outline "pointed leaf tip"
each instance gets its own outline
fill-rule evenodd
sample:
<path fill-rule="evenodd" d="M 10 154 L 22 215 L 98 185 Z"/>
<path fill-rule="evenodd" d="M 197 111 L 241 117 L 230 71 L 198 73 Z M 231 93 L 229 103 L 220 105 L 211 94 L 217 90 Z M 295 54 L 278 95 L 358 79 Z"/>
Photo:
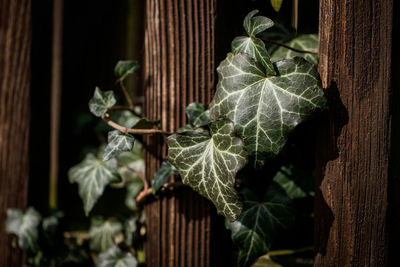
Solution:
<path fill-rule="evenodd" d="M 100 117 L 107 112 L 107 110 L 111 107 L 115 105 L 116 101 L 113 91 L 101 91 L 99 87 L 96 87 L 95 90 L 93 97 L 90 99 L 89 104 L 89 108 L 92 114 L 93 114 L 98 117 Z"/>

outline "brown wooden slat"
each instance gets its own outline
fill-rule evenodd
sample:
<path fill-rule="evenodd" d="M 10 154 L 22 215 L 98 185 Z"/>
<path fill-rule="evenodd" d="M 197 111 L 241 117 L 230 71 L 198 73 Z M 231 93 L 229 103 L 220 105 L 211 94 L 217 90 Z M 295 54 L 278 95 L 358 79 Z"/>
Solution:
<path fill-rule="evenodd" d="M 315 233 L 316 243 L 315 266 L 387 266 L 387 197 L 391 143 L 391 113 L 390 109 L 392 40 L 393 0 L 375 1 L 344 1 L 322 0 L 320 4 L 320 33 L 319 68 L 324 87 L 330 103 L 329 122 L 320 129 L 317 158 L 317 186 L 315 211 L 316 217 Z"/>
<path fill-rule="evenodd" d="M 29 100 L 30 92 L 30 62 L 31 40 L 31 0 L 15 1 L 0 0 L 0 266 L 23 266 L 24 258 L 21 252 L 11 246 L 12 237 L 4 232 L 7 208 L 25 208 L 27 201 L 27 193 L 29 170 L 28 160 L 29 156 L 28 151 L 30 108 Z"/>

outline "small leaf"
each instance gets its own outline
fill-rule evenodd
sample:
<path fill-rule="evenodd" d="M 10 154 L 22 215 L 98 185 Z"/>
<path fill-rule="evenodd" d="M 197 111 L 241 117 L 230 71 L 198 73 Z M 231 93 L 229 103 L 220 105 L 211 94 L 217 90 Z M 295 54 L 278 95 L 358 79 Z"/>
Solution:
<path fill-rule="evenodd" d="M 120 248 L 115 245 L 112 245 L 108 250 L 101 253 L 99 255 L 96 262 L 96 266 L 99 267 L 136 267 L 137 265 L 137 261 L 135 257 L 129 252 L 122 252 Z"/>
<path fill-rule="evenodd" d="M 205 106 L 200 103 L 192 103 L 186 107 L 186 114 L 188 118 L 189 122 L 192 126 L 199 127 L 204 126 L 211 122 L 211 120 L 209 114 L 209 110 L 205 110 Z"/>
<path fill-rule="evenodd" d="M 110 183 L 118 179 L 117 168 L 117 159 L 112 159 L 108 161 L 103 161 L 97 158 L 92 154 L 88 154 L 84 160 L 80 163 L 71 168 L 68 173 L 70 183 L 78 182 L 79 190 L 79 194 L 84 204 L 84 208 L 86 215 L 89 213 L 98 199 L 103 193 L 105 187 Z"/>
<path fill-rule="evenodd" d="M 244 21 L 244 26 L 249 36 L 240 36 L 235 38 L 232 42 L 232 51 L 234 54 L 245 53 L 264 66 L 266 71 L 267 75 L 276 75 L 276 72 L 273 66 L 268 53 L 266 49 L 263 41 L 255 36 L 256 34 L 260 33 L 273 26 L 273 22 L 269 19 L 265 17 L 260 16 L 252 18 L 254 14 L 258 13 L 258 10 L 254 10 L 247 15 Z"/>
<path fill-rule="evenodd" d="M 319 42 L 318 41 L 318 34 L 301 34 L 291 40 L 284 43 L 286 45 L 300 50 L 307 51 L 318 51 Z M 318 54 L 304 53 L 299 53 L 281 46 L 277 48 L 271 56 L 272 61 L 278 61 L 283 59 L 292 58 L 296 56 L 302 57 L 311 63 L 317 65 L 318 63 Z"/>
<path fill-rule="evenodd" d="M 33 208 L 31 207 L 26 210 L 25 214 L 22 210 L 16 209 L 7 209 L 7 218 L 5 223 L 6 229 L 6 233 L 15 234 L 18 238 L 18 245 L 21 249 L 27 253 L 31 254 L 35 254 L 39 250 L 38 239 L 38 228 L 41 218 L 40 214 Z"/>
<path fill-rule="evenodd" d="M 234 187 L 236 173 L 247 163 L 247 154 L 243 147 L 242 141 L 233 135 L 233 123 L 226 121 L 218 121 L 210 124 L 211 136 L 194 132 L 186 132 L 183 134 L 175 134 L 168 137 L 168 159 L 178 170 L 182 178 L 184 184 L 188 185 L 194 190 L 212 201 L 216 207 L 218 212 L 231 220 L 235 220 L 240 213 L 242 208 L 242 204 L 238 193 Z"/>
<path fill-rule="evenodd" d="M 157 125 L 161 122 L 158 120 L 150 120 L 145 118 L 141 118 L 134 126 L 131 127 L 134 129 L 150 129 L 155 128 L 153 127 Z"/>
<path fill-rule="evenodd" d="M 116 101 L 113 91 L 104 91 L 104 92 L 99 89 L 99 87 L 96 87 L 95 90 L 93 97 L 90 99 L 89 104 L 89 108 L 92 114 L 93 114 L 98 117 L 100 117 L 107 112 L 107 110 L 111 107 L 115 105 Z"/>
<path fill-rule="evenodd" d="M 167 160 L 169 159 L 165 159 L 162 163 L 161 166 L 155 174 L 154 177 L 152 184 L 152 190 L 153 194 L 157 194 L 164 184 L 168 182 L 169 177 L 172 175 L 178 175 L 179 173 L 175 167 Z"/>
<path fill-rule="evenodd" d="M 106 250 L 114 244 L 113 237 L 122 231 L 123 228 L 121 223 L 119 221 L 110 219 L 105 221 L 101 218 L 97 217 L 92 219 L 90 230 L 89 229 L 90 247 L 91 249 L 97 252 Z"/>
<path fill-rule="evenodd" d="M 133 246 L 134 240 L 134 234 L 137 230 L 137 221 L 136 217 L 132 216 L 126 220 L 124 224 L 125 234 L 125 241 L 128 245 Z"/>
<path fill-rule="evenodd" d="M 108 143 L 104 151 L 103 160 L 106 161 L 112 158 L 114 158 L 123 152 L 132 150 L 134 141 L 134 137 L 128 134 L 125 134 L 117 130 L 113 130 L 115 131 L 110 131 L 108 134 Z"/>
<path fill-rule="evenodd" d="M 278 154 L 284 146 L 289 135 L 298 124 L 312 116 L 317 111 L 326 107 L 326 100 L 323 93 L 320 78 L 315 66 L 301 58 L 287 59 L 274 63 L 279 75 L 275 76 L 268 76 L 259 64 L 245 54 L 228 54 L 227 58 L 218 66 L 219 80 L 215 96 L 211 104 L 211 119 L 229 118 L 234 124 L 236 133 L 242 138 L 254 167 L 259 168 L 263 166 L 266 160 Z"/>
<path fill-rule="evenodd" d="M 281 8 L 283 1 L 284 0 L 271 0 L 271 4 L 273 8 L 276 12 L 279 12 L 280 8 Z"/>
<path fill-rule="evenodd" d="M 118 61 L 116 65 L 114 70 L 115 74 L 120 80 L 124 80 L 129 74 L 133 74 L 134 73 L 138 70 L 140 66 L 138 62 L 136 61 L 127 60 L 123 61 Z"/>
<path fill-rule="evenodd" d="M 314 176 L 311 172 L 307 171 L 300 170 L 292 166 L 283 166 L 279 172 L 275 175 L 274 179 L 282 188 L 291 199 L 297 199 L 312 196 L 314 196 Z"/>
<path fill-rule="evenodd" d="M 266 17 L 262 16 L 257 16 L 255 17 L 253 16 L 259 12 L 258 10 L 254 10 L 250 12 L 249 12 L 247 16 L 245 18 L 243 24 L 244 29 L 245 29 L 247 34 L 251 37 L 255 37 L 258 34 L 274 26 L 274 22 L 270 19 Z"/>
<path fill-rule="evenodd" d="M 144 186 L 143 181 L 139 178 L 137 178 L 133 181 L 129 182 L 126 186 L 126 190 L 125 205 L 130 209 L 134 211 L 137 209 L 136 198 L 143 188 Z"/>
<path fill-rule="evenodd" d="M 243 211 L 237 221 L 231 222 L 229 226 L 232 232 L 231 236 L 233 240 L 239 247 L 238 266 L 249 266 L 257 260 L 257 258 L 267 253 L 277 233 L 288 226 L 292 221 L 294 217 L 294 213 L 290 198 L 288 198 L 283 190 L 274 182 L 272 182 L 262 200 L 259 200 L 257 196 L 253 192 L 246 188 L 242 192 L 244 199 L 244 206 Z"/>

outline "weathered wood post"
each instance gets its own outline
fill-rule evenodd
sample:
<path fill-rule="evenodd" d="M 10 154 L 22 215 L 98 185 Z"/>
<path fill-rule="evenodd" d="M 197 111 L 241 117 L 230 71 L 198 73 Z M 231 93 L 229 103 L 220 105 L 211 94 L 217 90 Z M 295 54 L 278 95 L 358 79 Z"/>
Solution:
<path fill-rule="evenodd" d="M 155 0 L 146 1 L 144 75 L 145 109 L 145 115 L 152 119 L 160 119 L 162 128 L 171 132 L 186 124 L 185 106 L 193 102 L 200 102 L 206 105 L 210 103 L 214 88 L 215 71 L 214 54 L 214 40 L 216 0 Z M 217 260 L 229 261 L 222 254 L 217 242 L 219 234 L 214 232 L 214 221 L 216 214 L 209 202 L 189 189 L 176 191 L 146 205 L 147 239 L 145 246 L 146 262 L 148 266 L 206 266 L 215 265 Z M 162 136 L 153 136 L 145 139 L 146 153 L 146 177 L 151 180 L 166 154 L 166 143 Z"/>
<path fill-rule="evenodd" d="M 315 229 L 316 247 L 315 266 L 386 266 L 388 257 L 388 239 L 387 222 L 388 200 L 388 183 L 391 171 L 390 158 L 394 148 L 391 141 L 392 129 L 391 91 L 392 67 L 392 38 L 393 12 L 398 13 L 392 0 L 372 1 L 344 1 L 322 0 L 320 4 L 320 28 L 319 71 L 330 102 L 329 121 L 324 129 L 321 129 L 317 159 L 317 188 L 315 213 L 316 217 L 316 225 Z"/>
<path fill-rule="evenodd" d="M 25 208 L 27 197 L 28 178 L 29 174 L 28 165 L 28 149 L 30 110 L 29 100 L 30 90 L 30 60 L 31 38 L 31 0 L 16 1 L 0 0 L 0 266 L 23 266 L 23 258 L 20 251 L 11 247 L 12 236 L 5 234 L 5 226 L 6 212 L 8 208 Z"/>

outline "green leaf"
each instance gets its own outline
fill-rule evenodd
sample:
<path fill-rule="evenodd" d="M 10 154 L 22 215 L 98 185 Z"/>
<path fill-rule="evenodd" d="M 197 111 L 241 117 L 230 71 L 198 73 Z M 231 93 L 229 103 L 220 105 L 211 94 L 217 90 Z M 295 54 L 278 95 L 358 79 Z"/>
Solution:
<path fill-rule="evenodd" d="M 215 96 L 211 104 L 211 119 L 227 118 L 233 121 L 236 133 L 242 138 L 254 167 L 259 168 L 263 166 L 264 162 L 280 152 L 285 144 L 289 135 L 298 124 L 307 119 L 316 111 L 325 107 L 326 103 L 318 73 L 315 66 L 301 58 L 287 59 L 274 63 L 279 75 L 275 76 L 267 76 L 262 67 L 246 54 L 228 54 L 227 58 L 218 66 L 219 80 Z"/>
<path fill-rule="evenodd" d="M 284 0 L 271 0 L 271 4 L 273 8 L 276 12 L 279 12 L 280 8 L 281 8 L 283 1 Z"/>
<path fill-rule="evenodd" d="M 118 61 L 114 69 L 115 74 L 120 80 L 124 80 L 127 76 L 134 73 L 138 70 L 140 66 L 138 62 L 136 61 L 127 60 L 123 61 Z"/>
<path fill-rule="evenodd" d="M 136 198 L 143 188 L 144 186 L 143 181 L 139 178 L 135 179 L 137 180 L 132 181 L 126 185 L 126 190 L 125 205 L 130 209 L 134 211 L 137 209 Z"/>
<path fill-rule="evenodd" d="M 122 252 L 120 248 L 114 245 L 108 249 L 108 250 L 101 253 L 99 255 L 96 262 L 96 266 L 99 267 L 136 267 L 137 265 L 137 261 L 136 259 L 131 253 L 127 252 Z"/>
<path fill-rule="evenodd" d="M 70 183 L 76 182 L 79 187 L 79 194 L 84 204 L 84 209 L 87 216 L 98 199 L 103 193 L 105 187 L 110 183 L 114 181 L 119 179 L 117 172 L 117 159 L 112 159 L 108 161 L 104 161 L 95 157 L 93 154 L 88 154 L 82 162 L 75 166 L 70 169 L 68 174 Z"/>
<path fill-rule="evenodd" d="M 92 114 L 93 114 L 98 117 L 100 117 L 107 112 L 107 110 L 111 107 L 115 105 L 116 101 L 113 91 L 104 91 L 104 92 L 99 89 L 99 87 L 96 87 L 95 90 L 93 97 L 90 99 L 89 104 L 89 108 Z"/>
<path fill-rule="evenodd" d="M 314 176 L 311 171 L 306 171 L 300 170 L 292 166 L 283 166 L 279 172 L 275 175 L 274 179 L 285 191 L 288 196 L 292 199 L 304 198 L 305 197 L 314 196 Z"/>
<path fill-rule="evenodd" d="M 141 118 L 132 128 L 137 129 L 150 129 L 155 128 L 153 127 L 157 125 L 161 122 L 158 120 L 150 120 L 145 118 Z"/>
<path fill-rule="evenodd" d="M 91 249 L 97 252 L 104 251 L 114 244 L 114 240 L 113 239 L 117 234 L 122 232 L 123 228 L 122 224 L 116 220 L 109 219 L 105 221 L 101 217 L 96 217 L 92 219 L 90 230 L 89 229 L 90 247 Z"/>
<path fill-rule="evenodd" d="M 134 141 L 134 137 L 128 134 L 123 133 L 118 130 L 113 130 L 115 131 L 110 131 L 108 134 L 108 143 L 104 151 L 103 160 L 106 161 L 112 158 L 114 158 L 123 152 L 132 150 Z"/>
<path fill-rule="evenodd" d="M 264 66 L 265 70 L 268 75 L 276 75 L 276 72 L 273 66 L 268 53 L 266 49 L 263 41 L 255 36 L 256 34 L 260 33 L 269 28 L 273 26 L 273 21 L 265 17 L 259 16 L 253 18 L 254 14 L 258 13 L 258 10 L 254 10 L 247 15 L 244 21 L 244 26 L 249 36 L 240 36 L 235 38 L 232 42 L 232 51 L 234 54 L 245 53 Z"/>
<path fill-rule="evenodd" d="M 165 159 L 162 163 L 161 166 L 155 174 L 154 177 L 152 184 L 152 190 L 153 194 L 157 194 L 164 184 L 168 182 L 169 177 L 172 175 L 178 175 L 179 173 L 175 167 L 167 160 L 169 159 Z"/>
<path fill-rule="evenodd" d="M 318 41 L 318 34 L 301 34 L 289 41 L 284 43 L 286 45 L 298 49 L 306 51 L 318 51 L 319 42 Z M 271 56 L 272 61 L 276 61 L 289 58 L 296 56 L 302 57 L 311 63 L 317 65 L 318 63 L 318 54 L 304 53 L 299 53 L 281 46 L 277 48 Z"/>
<path fill-rule="evenodd" d="M 182 134 L 186 132 L 197 132 L 199 134 L 205 135 L 209 135 L 209 131 L 206 129 L 202 127 L 196 128 L 190 124 L 188 124 L 182 127 L 177 130 L 177 133 L 181 133 Z"/>
<path fill-rule="evenodd" d="M 137 221 L 136 217 L 132 216 L 126 220 L 124 224 L 125 236 L 125 241 L 128 245 L 133 246 L 134 240 L 133 235 L 137 230 Z"/>
<path fill-rule="evenodd" d="M 38 228 L 41 218 L 40 214 L 33 208 L 31 207 L 26 210 L 25 214 L 22 210 L 16 209 L 7 209 L 7 218 L 5 224 L 6 229 L 6 233 L 15 234 L 18 238 L 18 245 L 21 249 L 27 253 L 31 254 L 35 254 L 39 250 L 38 239 Z"/>
<path fill-rule="evenodd" d="M 231 236 L 234 242 L 238 245 L 239 249 L 238 262 L 239 266 L 249 266 L 257 260 L 257 258 L 267 253 L 277 233 L 288 226 L 293 221 L 294 213 L 291 202 L 279 185 L 274 182 L 272 182 L 262 200 L 258 198 L 256 194 L 246 188 L 241 192 L 244 198 L 244 206 L 243 211 L 237 221 L 231 222 L 229 226 L 232 232 Z"/>
<path fill-rule="evenodd" d="M 205 108 L 203 104 L 199 103 L 192 103 L 186 107 L 186 114 L 188 118 L 190 124 L 195 127 L 199 127 L 204 126 L 211 122 L 211 120 L 209 114 L 209 110 L 205 110 Z"/>
<path fill-rule="evenodd" d="M 242 141 L 233 134 L 233 123 L 226 121 L 218 121 L 210 124 L 211 136 L 196 132 L 186 132 L 183 134 L 175 134 L 168 137 L 168 159 L 178 170 L 182 178 L 184 184 L 188 185 L 194 190 L 212 201 L 216 207 L 218 212 L 226 217 L 230 220 L 235 220 L 240 213 L 242 208 L 242 204 L 238 193 L 234 187 L 236 173 L 247 163 L 247 154 L 244 149 Z"/>

